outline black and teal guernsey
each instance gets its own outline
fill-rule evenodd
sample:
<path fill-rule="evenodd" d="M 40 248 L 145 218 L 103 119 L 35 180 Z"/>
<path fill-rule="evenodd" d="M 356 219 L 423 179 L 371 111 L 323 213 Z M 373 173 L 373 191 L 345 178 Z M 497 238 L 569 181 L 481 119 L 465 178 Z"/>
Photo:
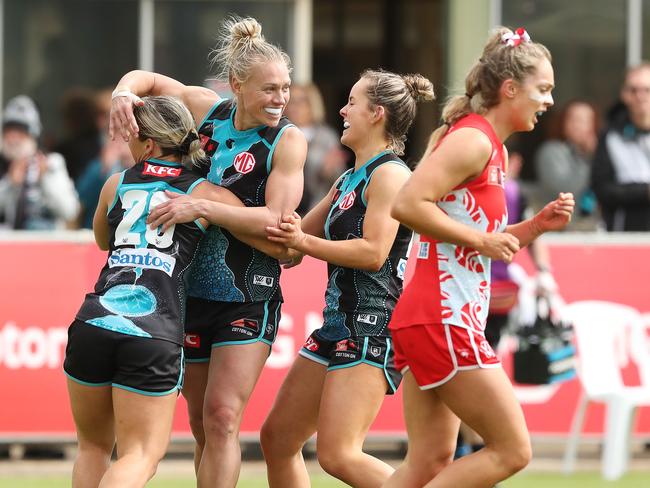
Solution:
<path fill-rule="evenodd" d="M 152 208 L 168 199 L 165 190 L 183 194 L 190 193 L 196 185 L 206 180 L 193 171 L 176 163 L 154 159 L 150 159 L 122 172 L 115 198 L 108 211 L 109 243 L 108 260 L 101 271 L 93 293 L 87 294 L 76 318 L 89 324 L 132 336 L 162 339 L 182 345 L 185 299 L 183 276 L 194 256 L 199 242 L 206 230 L 197 221 L 185 224 L 176 224 L 163 233 L 146 225 L 146 220 Z"/>
<path fill-rule="evenodd" d="M 284 131 L 293 125 L 284 116 L 276 127 L 260 126 L 242 131 L 237 130 L 234 125 L 236 106 L 231 99 L 219 100 L 199 126 L 199 133 L 205 150 L 210 162 L 207 178 L 210 182 L 229 189 L 248 207 L 257 207 L 266 205 L 265 197 L 266 185 L 271 168 L 274 151 Z M 280 285 L 280 267 L 277 260 L 240 241 L 225 229 L 211 226 L 200 244 L 197 255 L 188 276 L 188 295 L 207 300 L 226 302 L 256 302 L 270 300 L 282 300 Z"/>
<path fill-rule="evenodd" d="M 325 294 L 324 325 L 318 332 L 319 337 L 328 340 L 339 340 L 354 336 L 362 337 L 369 336 L 385 337 L 390 335 L 387 326 L 396 303 L 402 291 L 404 274 L 413 232 L 401 224 L 385 263 L 379 271 L 374 272 L 328 264 L 328 282 Z M 374 157 L 357 170 L 351 169 L 345 172 L 336 184 L 336 188 L 325 224 L 325 237 L 332 241 L 363 238 L 363 227 L 367 205 L 365 193 L 375 170 L 383 164 L 398 164 L 407 167 L 403 161 L 392 152 L 386 151 Z"/>

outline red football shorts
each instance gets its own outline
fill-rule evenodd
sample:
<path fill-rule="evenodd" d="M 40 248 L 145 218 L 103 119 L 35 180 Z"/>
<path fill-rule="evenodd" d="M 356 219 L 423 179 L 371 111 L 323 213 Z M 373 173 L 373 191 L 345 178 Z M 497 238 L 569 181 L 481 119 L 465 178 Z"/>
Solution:
<path fill-rule="evenodd" d="M 448 381 L 455 375 L 457 371 L 481 368 L 491 368 L 500 367 L 500 361 L 483 335 L 463 327 L 437 324 L 426 324 L 391 330 L 395 351 L 395 367 L 403 374 L 409 369 L 421 389 L 430 389 L 441 385 Z"/>

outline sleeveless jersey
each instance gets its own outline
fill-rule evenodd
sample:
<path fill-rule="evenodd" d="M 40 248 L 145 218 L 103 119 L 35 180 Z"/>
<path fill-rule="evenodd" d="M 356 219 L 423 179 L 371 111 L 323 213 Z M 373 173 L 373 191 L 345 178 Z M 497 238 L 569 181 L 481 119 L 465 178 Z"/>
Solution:
<path fill-rule="evenodd" d="M 483 333 L 487 317 L 490 294 L 490 258 L 481 255 L 475 249 L 435 240 L 426 236 L 421 236 L 414 275 L 396 308 L 391 325 L 392 330 L 419 324 L 443 324 L 459 326 Z M 458 186 L 439 200 L 437 204 L 447 215 L 456 221 L 482 232 L 503 232 L 507 225 L 507 212 L 504 190 L 505 162 L 503 145 L 487 120 L 477 114 L 470 114 L 460 120 L 449 129 L 448 134 L 466 126 L 478 129 L 488 136 L 492 144 L 492 154 L 484 169 L 479 176 L 467 183 Z M 439 143 L 444 143 L 444 136 Z"/>
<path fill-rule="evenodd" d="M 183 275 L 195 254 L 198 243 L 205 231 L 198 222 L 174 225 L 162 234 L 146 225 L 146 220 L 152 208 L 168 199 L 165 195 L 165 190 L 183 194 L 190 193 L 197 184 L 205 180 L 197 174 L 177 163 L 153 159 L 139 163 L 123 172 L 116 193 L 115 199 L 108 212 L 108 221 L 110 232 L 108 259 L 100 273 L 94 292 L 87 294 L 76 318 L 90 324 L 127 335 L 163 339 L 182 345 L 185 298 Z"/>
<path fill-rule="evenodd" d="M 213 107 L 199 127 L 199 133 L 210 162 L 207 180 L 229 189 L 248 207 L 264 206 L 266 185 L 275 148 L 284 130 L 293 126 L 284 116 L 276 127 L 261 126 L 238 132 L 234 125 L 236 106 L 232 100 L 221 100 Z M 228 230 L 212 225 L 199 245 L 198 253 L 189 274 L 188 295 L 208 300 L 230 302 L 256 302 L 282 298 L 279 280 L 281 270 L 277 260 L 238 240 Z"/>
<path fill-rule="evenodd" d="M 318 332 L 319 337 L 328 340 L 339 340 L 352 336 L 389 336 L 388 325 L 395 304 L 402 291 L 403 281 L 412 232 L 401 224 L 384 265 L 379 271 L 374 272 L 328 264 L 328 282 L 325 294 L 324 325 Z M 398 164 L 406 167 L 403 161 L 393 153 L 386 151 L 374 157 L 357 170 L 351 169 L 345 172 L 336 185 L 336 189 L 325 224 L 325 237 L 330 240 L 343 240 L 363 237 L 363 227 L 366 210 L 365 192 L 376 169 L 383 164 Z"/>

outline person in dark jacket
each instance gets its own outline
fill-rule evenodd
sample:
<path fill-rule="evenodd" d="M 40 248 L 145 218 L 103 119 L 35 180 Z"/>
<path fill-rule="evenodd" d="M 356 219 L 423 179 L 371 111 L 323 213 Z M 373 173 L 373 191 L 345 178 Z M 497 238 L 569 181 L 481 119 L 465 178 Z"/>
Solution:
<path fill-rule="evenodd" d="M 621 103 L 613 108 L 608 115 L 608 127 L 600 138 L 592 167 L 592 186 L 601 207 L 602 218 L 608 231 L 650 231 L 650 63 L 646 62 L 627 69 L 621 93 Z"/>

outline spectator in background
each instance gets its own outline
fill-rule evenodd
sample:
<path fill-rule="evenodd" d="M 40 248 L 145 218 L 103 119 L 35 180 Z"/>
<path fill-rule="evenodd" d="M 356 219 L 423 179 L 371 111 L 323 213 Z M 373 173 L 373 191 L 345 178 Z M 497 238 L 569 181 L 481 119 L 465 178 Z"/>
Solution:
<path fill-rule="evenodd" d="M 134 162 L 127 144 L 120 137 L 112 141 L 108 136 L 108 124 L 111 105 L 111 89 L 98 91 L 95 99 L 97 116 L 96 123 L 99 130 L 98 136 L 101 144 L 100 154 L 89 162 L 76 181 L 76 188 L 79 195 L 81 207 L 79 222 L 79 227 L 92 229 L 93 223 L 93 218 L 102 186 L 109 176 L 132 166 Z"/>
<path fill-rule="evenodd" d="M 325 124 L 325 110 L 321 94 L 316 85 L 309 83 L 304 85 L 296 84 L 291 86 L 291 98 L 284 114 L 297 125 L 304 134 L 308 143 L 308 151 L 304 171 L 305 183 L 302 199 L 297 211 L 302 216 L 325 196 L 329 191 L 332 185 L 346 168 L 347 154 L 340 145 L 339 136 L 333 129 Z"/>
<path fill-rule="evenodd" d="M 91 90 L 80 88 L 73 88 L 64 95 L 62 103 L 62 111 L 65 133 L 64 140 L 54 147 L 54 151 L 62 154 L 66 162 L 69 175 L 75 182 L 90 162 L 99 155 L 102 145 L 100 134 L 100 129 L 97 124 L 98 112 L 95 95 Z"/>
<path fill-rule="evenodd" d="M 43 230 L 62 227 L 78 215 L 79 203 L 72 181 L 67 172 L 64 158 L 58 153 L 45 154 L 38 148 L 38 139 L 41 133 L 41 125 L 39 113 L 33 101 L 24 95 L 10 99 L 2 116 L 2 147 L 0 168 L 5 168 L 5 172 L 0 180 L 0 214 L 5 226 L 12 229 Z"/>
<path fill-rule="evenodd" d="M 536 173 L 540 192 L 540 201 L 545 202 L 555 199 L 560 192 L 572 192 L 576 197 L 580 213 L 584 217 L 594 213 L 596 204 L 594 195 L 590 188 L 591 166 L 598 139 L 599 117 L 594 107 L 586 101 L 576 99 L 566 104 L 560 112 L 558 121 L 552 128 L 551 139 L 541 145 L 535 156 Z M 577 219 L 571 223 L 571 227 L 596 227 L 587 219 Z"/>
<path fill-rule="evenodd" d="M 608 231 L 650 231 L 650 63 L 644 63 L 628 68 L 620 95 L 622 103 L 612 109 L 608 115 L 608 126 L 599 140 L 592 171 L 592 186 L 600 204 L 602 217 Z"/>

